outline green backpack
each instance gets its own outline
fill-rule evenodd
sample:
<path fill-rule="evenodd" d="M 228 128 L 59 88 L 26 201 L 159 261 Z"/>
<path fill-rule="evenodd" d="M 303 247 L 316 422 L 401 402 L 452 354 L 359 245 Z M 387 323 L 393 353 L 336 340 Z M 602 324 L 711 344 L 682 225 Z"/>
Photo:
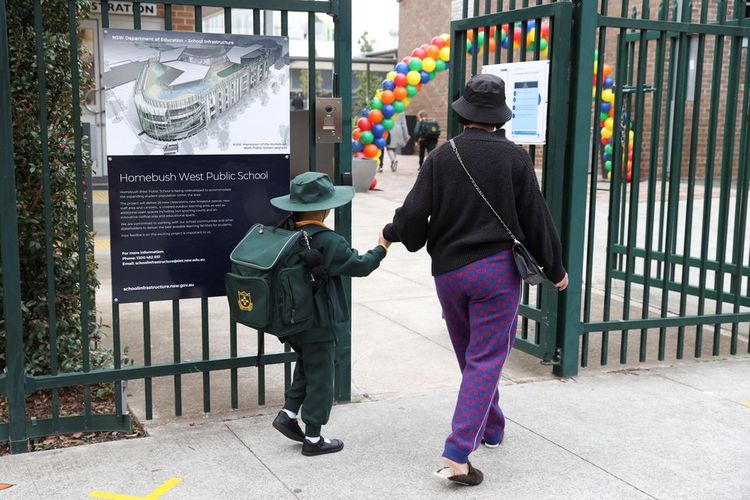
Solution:
<path fill-rule="evenodd" d="M 315 314 L 314 307 L 314 279 L 305 266 L 304 253 L 310 251 L 310 238 L 305 231 L 294 231 L 255 224 L 230 254 L 231 270 L 225 277 L 226 290 L 232 319 L 241 324 L 281 337 L 285 337 L 313 328 Z"/>
<path fill-rule="evenodd" d="M 424 120 L 420 122 L 419 137 L 422 139 L 439 139 L 441 132 L 438 122 L 429 120 Z"/>

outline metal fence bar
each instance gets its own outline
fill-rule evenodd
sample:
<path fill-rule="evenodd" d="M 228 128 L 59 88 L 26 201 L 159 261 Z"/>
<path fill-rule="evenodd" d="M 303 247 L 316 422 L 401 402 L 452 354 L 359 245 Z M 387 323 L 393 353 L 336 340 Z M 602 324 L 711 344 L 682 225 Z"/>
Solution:
<path fill-rule="evenodd" d="M 23 320 L 21 310 L 21 299 L 18 242 L 15 169 L 12 128 L 4 125 L 0 130 L 0 259 L 3 267 L 3 309 L 6 337 L 6 394 L 9 407 L 9 437 L 11 453 L 27 452 L 27 440 L 24 384 L 25 372 L 23 336 Z M 6 9 L 6 0 L 0 0 L 0 123 L 7 124 L 12 123 Z"/>
<path fill-rule="evenodd" d="M 257 368 L 258 380 L 257 397 L 258 405 L 261 406 L 265 405 L 265 368 L 264 364 L 265 346 L 265 333 L 259 330 L 257 333 L 257 357 L 258 361 Z"/>
<path fill-rule="evenodd" d="M 52 208 L 48 130 L 48 115 L 46 79 L 46 59 L 44 51 L 43 32 L 43 18 L 41 0 L 34 0 L 34 19 L 36 38 L 36 62 L 39 93 L 40 119 L 40 139 L 42 163 L 45 233 L 47 285 L 47 301 L 49 329 L 50 363 L 50 370 L 53 375 L 58 373 L 57 331 L 54 248 L 54 216 Z M 52 390 L 52 410 L 53 422 L 57 423 L 60 416 L 59 394 L 57 390 Z"/>
<path fill-rule="evenodd" d="M 172 300 L 173 340 L 173 361 L 176 365 L 181 362 L 181 354 L 180 350 L 181 344 L 180 317 L 180 300 Z M 175 416 L 182 416 L 181 376 L 178 372 L 174 376 L 174 396 Z"/>
<path fill-rule="evenodd" d="M 316 87 L 317 83 L 316 66 L 316 46 L 315 13 L 308 13 L 308 115 L 308 124 L 310 132 L 315 130 L 316 99 L 317 93 Z M 309 137 L 309 171 L 317 171 L 317 145 L 314 134 Z"/>
<path fill-rule="evenodd" d="M 209 320 L 209 308 L 208 299 L 204 297 L 201 300 L 201 333 L 202 355 L 202 360 L 210 360 L 210 353 Z M 203 395 L 203 411 L 210 414 L 211 408 L 210 374 L 211 372 L 204 372 L 202 377 Z"/>
<path fill-rule="evenodd" d="M 86 243 L 88 231 L 86 217 L 86 194 L 84 190 L 84 179 L 82 155 L 82 142 L 80 86 L 78 54 L 78 31 L 77 6 L 75 0 L 68 0 L 68 11 L 70 46 L 70 59 L 72 106 L 72 124 L 74 131 L 74 154 L 76 185 L 76 200 L 78 233 L 79 283 L 81 306 L 81 338 L 83 358 L 83 368 L 85 372 L 90 370 L 90 344 L 89 331 L 90 319 L 89 284 L 87 264 L 90 249 Z M 86 422 L 90 424 L 92 411 L 90 387 L 84 386 L 84 413 Z"/>
<path fill-rule="evenodd" d="M 150 303 L 145 301 L 142 305 L 143 333 L 144 366 L 147 367 L 151 366 L 151 331 L 150 308 Z M 145 404 L 146 420 L 151 420 L 153 416 L 152 382 L 152 378 L 147 376 L 144 380 Z"/>

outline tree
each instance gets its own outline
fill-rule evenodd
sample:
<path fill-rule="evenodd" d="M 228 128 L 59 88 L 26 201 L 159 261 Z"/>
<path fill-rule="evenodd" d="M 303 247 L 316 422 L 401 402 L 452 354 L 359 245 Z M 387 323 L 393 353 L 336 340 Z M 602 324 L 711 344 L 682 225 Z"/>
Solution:
<path fill-rule="evenodd" d="M 70 42 L 68 22 L 68 0 L 44 0 L 43 5 L 43 39 L 46 70 L 46 96 L 48 107 L 49 160 L 53 226 L 52 237 L 54 265 L 55 298 L 48 296 L 46 246 L 39 88 L 35 47 L 34 10 L 26 0 L 10 0 L 7 4 L 12 114 L 16 181 L 24 343 L 27 371 L 33 374 L 50 373 L 50 328 L 48 317 L 51 300 L 55 300 L 58 361 L 60 371 L 78 371 L 82 369 L 82 325 L 86 325 L 92 342 L 97 343 L 102 334 L 93 314 L 81 319 L 81 304 L 78 212 L 76 202 L 76 171 L 71 72 L 70 67 Z M 93 254 L 93 233 L 84 231 L 85 272 L 89 286 L 83 291 L 93 308 L 95 291 L 99 284 Z M 81 97 L 92 87 L 83 48 L 79 48 Z M 0 309 L 0 372 L 6 367 L 4 315 Z M 93 349 L 91 363 L 94 369 L 109 360 L 109 354 L 105 351 Z M 89 0 L 76 0 L 78 19 L 86 17 L 90 8 Z M 85 174 L 92 166 L 84 151 L 82 166 Z M 0 308 L 2 307 L 3 289 L 0 279 Z"/>
<path fill-rule="evenodd" d="M 354 97 L 353 109 L 363 109 L 367 107 L 376 90 L 378 89 L 382 81 L 382 76 L 378 73 L 369 73 L 366 71 L 355 71 L 353 73 L 358 84 L 354 88 L 353 99 Z M 357 42 L 361 53 L 366 54 L 373 51 L 372 41 L 369 40 L 367 30 L 359 38 Z M 352 118 L 354 123 L 359 119 L 359 113 L 355 113 Z"/>
<path fill-rule="evenodd" d="M 366 30 L 360 37 L 357 42 L 359 46 L 360 51 L 362 54 L 366 54 L 374 51 L 372 44 L 374 40 L 371 42 L 368 38 L 368 33 Z"/>

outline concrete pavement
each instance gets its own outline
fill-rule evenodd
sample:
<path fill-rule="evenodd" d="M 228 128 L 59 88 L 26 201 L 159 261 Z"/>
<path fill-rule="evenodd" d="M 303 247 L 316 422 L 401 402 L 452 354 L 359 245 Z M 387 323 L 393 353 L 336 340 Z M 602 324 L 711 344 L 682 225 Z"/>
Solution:
<path fill-rule="evenodd" d="M 574 380 L 551 380 L 502 387 L 502 398 L 509 420 L 505 442 L 497 449 L 480 448 L 471 459 L 485 474 L 485 483 L 469 490 L 436 478 L 430 473 L 441 465 L 439 459 L 455 399 L 455 390 L 435 390 L 424 394 L 336 407 L 324 433 L 345 440 L 345 449 L 339 454 L 317 457 L 302 457 L 299 445 L 287 440 L 271 427 L 272 414 L 225 421 L 215 419 L 192 426 L 189 419 L 150 427 L 151 437 L 1 458 L 0 481 L 15 485 L 0 494 L 0 499 L 82 499 L 97 491 L 130 495 L 119 499 L 143 497 L 173 477 L 182 480 L 159 499 L 237 499 L 241 498 L 358 499 L 506 498 L 517 499 L 574 498 L 578 499 L 705 498 L 737 499 L 750 497 L 747 480 L 750 469 L 750 359 L 579 377 Z"/>

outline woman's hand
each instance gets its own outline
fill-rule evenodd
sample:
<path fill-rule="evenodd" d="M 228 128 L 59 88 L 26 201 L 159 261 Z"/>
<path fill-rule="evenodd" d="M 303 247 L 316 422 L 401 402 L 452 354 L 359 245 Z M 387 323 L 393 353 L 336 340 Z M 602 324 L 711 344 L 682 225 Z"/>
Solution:
<path fill-rule="evenodd" d="M 569 283 L 569 278 L 567 273 L 566 273 L 562 280 L 554 285 L 559 291 L 563 291 L 568 287 Z"/>
<path fill-rule="evenodd" d="M 379 234 L 379 237 L 378 244 L 382 246 L 386 249 L 388 249 L 391 244 L 391 242 L 386 239 L 385 238 L 383 234 L 382 229 Z"/>

